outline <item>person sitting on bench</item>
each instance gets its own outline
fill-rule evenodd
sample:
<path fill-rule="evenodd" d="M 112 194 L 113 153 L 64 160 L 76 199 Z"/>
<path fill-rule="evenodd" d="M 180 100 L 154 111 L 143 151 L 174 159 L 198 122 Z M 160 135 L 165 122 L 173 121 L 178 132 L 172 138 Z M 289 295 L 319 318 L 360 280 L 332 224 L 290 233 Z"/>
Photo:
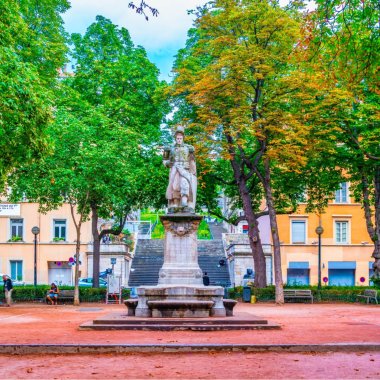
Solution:
<path fill-rule="evenodd" d="M 59 290 L 56 284 L 52 282 L 51 287 L 47 296 L 47 300 L 53 305 L 53 304 L 57 305 Z"/>

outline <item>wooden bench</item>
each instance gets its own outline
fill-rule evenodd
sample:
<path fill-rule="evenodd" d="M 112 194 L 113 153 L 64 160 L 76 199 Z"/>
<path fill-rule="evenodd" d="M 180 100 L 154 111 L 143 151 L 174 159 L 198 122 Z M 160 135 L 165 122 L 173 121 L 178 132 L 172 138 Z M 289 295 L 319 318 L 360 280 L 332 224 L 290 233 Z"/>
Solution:
<path fill-rule="evenodd" d="M 365 289 L 363 293 L 364 294 L 361 294 L 357 295 L 357 301 L 358 299 L 358 298 L 362 298 L 366 299 L 366 303 L 369 304 L 371 300 L 374 300 L 378 305 L 377 292 L 376 290 L 366 289 Z"/>
<path fill-rule="evenodd" d="M 313 302 L 313 296 L 311 290 L 307 289 L 285 289 L 283 290 L 284 294 L 284 300 L 299 299 L 310 299 L 312 304 Z"/>
<path fill-rule="evenodd" d="M 58 294 L 58 298 L 57 301 L 62 303 L 66 301 L 74 302 L 74 290 L 60 290 Z M 48 291 L 45 298 L 47 304 L 48 303 L 49 303 L 47 296 L 49 293 L 49 291 Z"/>

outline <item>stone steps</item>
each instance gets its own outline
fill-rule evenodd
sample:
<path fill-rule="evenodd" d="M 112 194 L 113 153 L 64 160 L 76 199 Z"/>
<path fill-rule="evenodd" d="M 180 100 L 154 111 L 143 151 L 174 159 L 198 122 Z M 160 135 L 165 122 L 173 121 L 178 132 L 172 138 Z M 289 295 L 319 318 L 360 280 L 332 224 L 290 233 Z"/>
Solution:
<path fill-rule="evenodd" d="M 95 330 L 99 331 L 112 330 L 134 330 L 157 331 L 183 331 L 187 330 L 194 331 L 220 331 L 243 330 L 269 330 L 280 329 L 280 326 L 273 324 L 249 324 L 231 325 L 227 323 L 223 324 L 205 325 L 200 325 L 196 324 L 190 325 L 166 325 L 162 324 L 158 325 L 154 324 L 139 324 L 119 325 L 117 324 L 113 325 L 109 325 L 93 324 L 90 322 L 86 324 L 82 324 L 79 328 L 81 330 Z"/>
<path fill-rule="evenodd" d="M 146 285 L 157 285 L 158 281 L 158 273 L 164 262 L 164 241 L 159 239 L 154 239 L 150 240 L 144 239 L 139 239 L 137 245 L 135 255 L 132 261 L 129 283 L 129 287 L 136 287 Z M 198 260 L 201 270 L 208 273 L 210 280 L 210 285 L 230 286 L 230 280 L 227 265 L 223 267 L 218 267 L 220 259 L 224 258 L 224 254 L 223 245 L 221 240 L 212 240 L 206 241 L 202 240 L 198 240 Z"/>
<path fill-rule="evenodd" d="M 124 314 L 113 314 L 96 319 L 90 322 L 86 322 L 80 326 L 80 330 L 139 330 L 162 331 L 182 331 L 186 330 L 197 331 L 217 331 L 240 330 L 266 330 L 281 329 L 280 325 L 269 323 L 267 320 L 252 316 L 246 317 L 228 317 L 222 318 L 218 317 L 204 318 L 148 318 L 128 317 Z"/>

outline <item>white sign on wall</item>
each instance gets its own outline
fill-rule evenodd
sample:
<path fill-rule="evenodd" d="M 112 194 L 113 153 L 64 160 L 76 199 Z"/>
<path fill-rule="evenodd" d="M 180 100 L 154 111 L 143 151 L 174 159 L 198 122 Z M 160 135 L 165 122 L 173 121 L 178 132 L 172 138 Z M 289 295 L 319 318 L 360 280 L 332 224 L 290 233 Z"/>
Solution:
<path fill-rule="evenodd" d="M 0 217 L 3 216 L 20 216 L 20 204 L 0 204 Z"/>

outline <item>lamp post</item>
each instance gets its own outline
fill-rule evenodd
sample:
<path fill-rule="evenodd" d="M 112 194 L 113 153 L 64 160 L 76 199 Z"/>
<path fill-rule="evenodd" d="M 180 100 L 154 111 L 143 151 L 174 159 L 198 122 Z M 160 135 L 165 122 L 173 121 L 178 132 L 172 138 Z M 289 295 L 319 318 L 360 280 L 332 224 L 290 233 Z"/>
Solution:
<path fill-rule="evenodd" d="M 34 286 L 37 286 L 37 236 L 40 232 L 40 230 L 38 226 L 34 226 L 31 231 L 34 235 Z"/>
<path fill-rule="evenodd" d="M 315 232 L 317 233 L 318 237 L 318 291 L 322 290 L 321 289 L 321 235 L 322 235 L 324 231 L 322 226 L 320 225 L 316 228 Z"/>

